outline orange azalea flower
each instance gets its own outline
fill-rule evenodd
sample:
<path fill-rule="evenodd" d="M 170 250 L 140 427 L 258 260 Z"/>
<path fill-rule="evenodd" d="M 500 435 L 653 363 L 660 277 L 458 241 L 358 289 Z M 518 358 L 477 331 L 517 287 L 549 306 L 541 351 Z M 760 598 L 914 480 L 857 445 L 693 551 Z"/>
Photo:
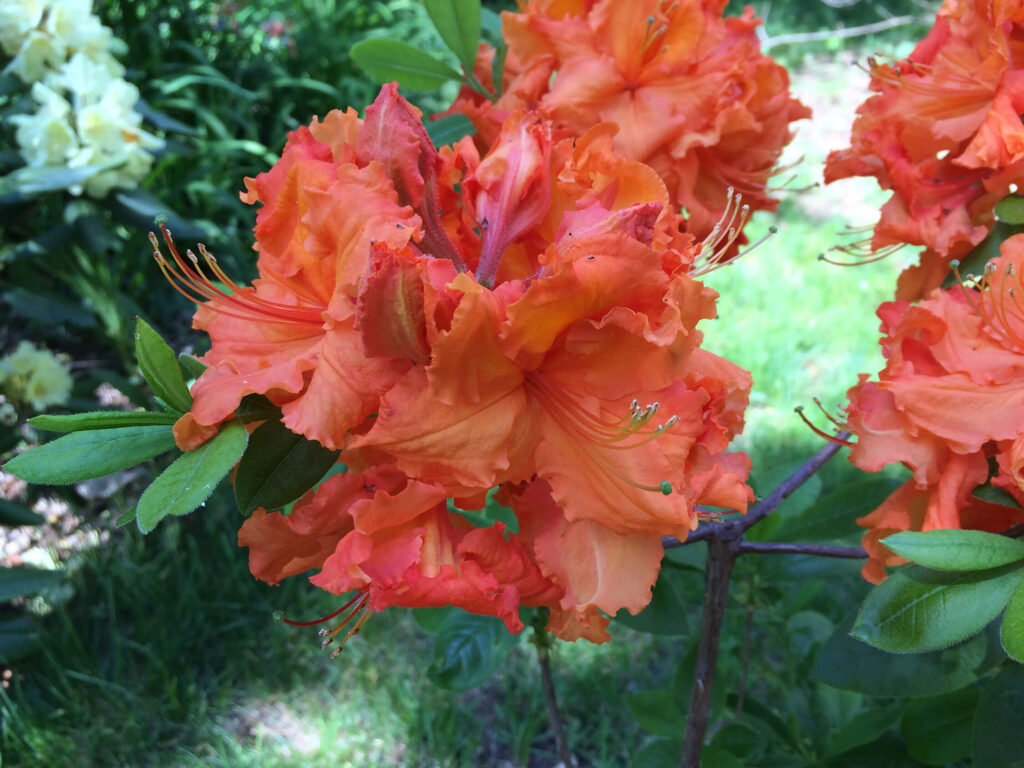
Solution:
<path fill-rule="evenodd" d="M 501 617 L 513 634 L 524 629 L 518 614 L 518 606 L 551 606 L 551 630 L 568 641 L 584 636 L 597 642 L 608 638 L 603 628 L 608 622 L 590 605 L 570 605 L 559 582 L 542 573 L 524 543 L 530 539 L 507 533 L 500 523 L 488 528 L 474 528 L 459 515 L 447 512 L 444 491 L 438 487 L 412 480 L 392 468 L 380 467 L 355 475 L 335 475 L 298 502 L 289 516 L 257 510 L 241 527 L 238 544 L 250 548 L 250 567 L 255 576 L 271 583 L 315 569 L 311 583 L 337 595 L 355 591 L 358 595 L 342 607 L 349 614 L 335 627 L 325 631 L 325 646 L 345 628 L 356 631 L 371 614 L 391 606 L 416 607 L 455 605 L 470 612 Z M 658 559 L 652 567 L 656 577 Z"/>
<path fill-rule="evenodd" d="M 888 362 L 875 383 L 865 376 L 850 390 L 845 425 L 858 439 L 851 449 L 850 460 L 865 471 L 877 471 L 887 464 L 899 462 L 911 469 L 914 476 L 876 510 L 859 522 L 870 530 L 864 539 L 871 558 L 863 573 L 873 582 L 884 578 L 883 566 L 901 562 L 878 542 L 895 531 L 946 528 L 975 528 L 996 533 L 1024 520 L 1024 510 L 988 503 L 970 495 L 990 477 L 992 461 L 999 468 L 991 481 L 1024 502 L 1024 455 L 1024 310 L 1018 297 L 1023 294 L 1019 274 L 1024 267 L 1024 234 L 1004 241 L 1001 258 L 990 264 L 986 276 L 977 288 L 957 287 L 937 291 L 915 307 L 901 301 L 883 304 L 878 311 L 884 336 L 881 343 Z"/>
<path fill-rule="evenodd" d="M 493 105 L 480 94 L 465 87 L 449 111 L 465 113 L 476 124 L 480 149 L 490 148 L 504 119 L 516 108 L 536 108 L 554 123 L 558 134 L 582 135 L 598 122 L 612 122 L 620 127 L 614 146 L 626 158 L 647 163 L 666 181 L 674 207 L 685 206 L 689 214 L 686 230 L 699 238 L 707 237 L 729 207 L 730 190 L 737 191 L 751 210 L 774 210 L 777 203 L 766 188 L 781 150 L 791 137 L 789 122 L 809 116 L 809 111 L 789 95 L 787 71 L 761 52 L 755 30 L 759 22 L 749 9 L 741 18 L 721 18 L 725 3 L 719 0 L 616 2 L 612 0 L 573 3 L 536 0 L 522 3 L 520 14 L 503 13 L 503 33 L 509 51 L 500 96 Z M 492 50 L 482 46 L 474 73 L 491 90 Z"/>
<path fill-rule="evenodd" d="M 337 113 L 292 136 L 280 163 L 249 183 L 249 199 L 263 202 L 256 229 L 260 276 L 252 288 L 218 289 L 193 260 L 176 256 L 168 275 L 207 301 L 196 315 L 211 336 L 210 368 L 193 388 L 195 403 L 178 432 L 200 440 L 250 392 L 264 393 L 282 408 L 286 427 L 329 446 L 345 448 L 362 473 L 327 481 L 286 516 L 257 512 L 240 532 L 255 575 L 271 582 L 316 567 L 313 583 L 333 593 L 360 592 L 337 628 L 360 625 L 355 616 L 391 605 L 452 605 L 499 617 L 517 631 L 517 605 L 548 605 L 553 631 L 566 638 L 606 639 L 601 611 L 640 610 L 650 597 L 665 534 L 683 538 L 696 526 L 698 503 L 747 508 L 749 459 L 723 453 L 741 428 L 750 385 L 749 374 L 699 347 L 698 321 L 714 316 L 715 294 L 691 276 L 713 264 L 736 232 L 700 245 L 679 230 L 664 183 L 650 168 L 614 153 L 615 126 L 601 124 L 577 139 L 556 139 L 550 123 L 524 111 L 510 115 L 490 151 L 481 159 L 470 139 L 437 153 L 430 144 L 414 109 L 387 85 L 361 123 L 352 113 Z M 445 497 L 476 504 L 502 484 L 530 520 L 520 537 L 505 537 L 500 526 L 477 530 L 445 508 Z M 615 593 L 587 586 L 635 560 L 639 580 Z"/>
<path fill-rule="evenodd" d="M 827 182 L 851 176 L 874 176 L 883 188 L 892 190 L 866 251 L 880 255 L 904 243 L 927 246 L 919 265 L 902 276 L 897 297 L 915 301 L 942 284 L 950 259 L 961 258 L 985 237 L 994 222 L 993 206 L 1024 178 L 1024 126 L 1019 115 L 1024 109 L 1024 58 L 1019 29 L 1024 20 L 1024 5 L 1018 2 L 946 0 L 931 31 L 906 60 L 889 63 L 871 60 L 872 89 L 878 93 L 860 106 L 852 134 L 852 147 L 830 154 L 824 174 Z"/>

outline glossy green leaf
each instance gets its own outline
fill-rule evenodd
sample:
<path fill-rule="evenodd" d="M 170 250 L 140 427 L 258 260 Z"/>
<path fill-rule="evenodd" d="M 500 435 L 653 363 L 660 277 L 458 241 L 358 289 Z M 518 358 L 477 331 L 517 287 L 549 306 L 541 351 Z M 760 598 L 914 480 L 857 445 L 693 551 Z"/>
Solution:
<path fill-rule="evenodd" d="M 680 739 L 654 739 L 633 755 L 630 764 L 630 768 L 675 768 L 679 765 L 684 745 Z"/>
<path fill-rule="evenodd" d="M 432 142 L 437 149 L 445 146 L 449 146 L 465 136 L 469 136 L 475 134 L 475 126 L 464 114 L 455 114 L 442 117 L 436 120 L 427 121 L 424 126 Z"/>
<path fill-rule="evenodd" d="M 484 683 L 505 660 L 509 649 L 514 645 L 515 639 L 500 619 L 458 611 L 446 619 L 435 637 L 434 660 L 426 672 L 434 683 L 447 690 L 461 692 L 472 689 Z"/>
<path fill-rule="evenodd" d="M 141 317 L 136 319 L 135 338 L 135 349 L 138 362 L 143 375 L 157 397 L 181 413 L 187 412 L 191 407 L 192 399 L 185 382 L 176 354 L 157 332 L 152 329 Z"/>
<path fill-rule="evenodd" d="M 935 569 L 947 571 L 977 571 L 995 568 L 1024 560 L 1024 542 L 997 534 L 974 530 L 939 529 L 926 532 L 902 532 L 883 539 L 883 544 L 897 554 L 914 563 Z"/>
<path fill-rule="evenodd" d="M 900 727 L 907 744 L 909 754 L 915 759 L 927 765 L 944 766 L 953 764 L 970 756 L 972 739 L 974 715 L 980 692 L 977 688 L 969 687 L 940 696 L 915 699 L 905 705 L 900 721 Z"/>
<path fill-rule="evenodd" d="M 451 606 L 441 606 L 439 607 L 427 607 L 412 609 L 413 617 L 417 625 L 421 629 L 430 634 L 437 634 L 449 616 L 459 610 Z"/>
<path fill-rule="evenodd" d="M 4 498 L 0 498 L 0 525 L 8 526 L 37 525 L 45 522 L 44 518 L 25 506 Z"/>
<path fill-rule="evenodd" d="M 695 574 L 690 575 L 677 568 L 664 567 L 653 589 L 651 601 L 640 613 L 634 616 L 624 609 L 620 610 L 614 618 L 618 622 L 636 631 L 652 634 L 675 636 L 688 634 L 690 630 L 686 597 L 688 593 L 683 584 L 688 577 L 695 583 L 701 578 Z"/>
<path fill-rule="evenodd" d="M 374 80 L 379 83 L 397 81 L 401 87 L 411 90 L 420 91 L 435 90 L 450 80 L 459 80 L 461 76 L 453 69 L 435 57 L 408 44 L 392 40 L 372 39 L 363 41 L 353 46 L 350 52 L 352 59 Z"/>
<path fill-rule="evenodd" d="M 961 688 L 972 683 L 1005 658 L 994 632 L 986 631 L 960 644 L 938 651 L 912 655 L 896 655 L 882 651 L 849 636 L 854 618 L 851 614 L 836 630 L 820 649 L 811 672 L 813 678 L 834 687 L 880 697 L 937 695 Z"/>
<path fill-rule="evenodd" d="M 262 395 L 251 394 L 243 397 L 236 411 L 236 416 L 244 423 L 250 423 L 258 421 L 280 421 L 282 415 L 279 407 L 274 405 L 269 399 Z"/>
<path fill-rule="evenodd" d="M 240 462 L 234 481 L 235 496 L 240 511 L 246 515 L 258 508 L 277 509 L 297 499 L 318 483 L 337 461 L 340 451 L 327 449 L 319 443 L 289 431 L 280 421 L 267 421 L 253 432 L 250 439 L 250 448 Z"/>
<path fill-rule="evenodd" d="M 873 742 L 896 724 L 899 714 L 899 705 L 891 705 L 886 707 L 867 710 L 857 715 L 844 725 L 830 738 L 825 750 L 825 757 L 830 758 L 840 755 L 857 747 Z"/>
<path fill-rule="evenodd" d="M 899 481 L 883 477 L 876 477 L 844 485 L 827 494 L 808 506 L 790 513 L 781 515 L 781 524 L 770 537 L 772 541 L 830 541 L 858 534 L 862 529 L 856 524 L 856 519 L 871 512 L 901 485 Z"/>
<path fill-rule="evenodd" d="M 677 707 L 673 698 L 666 690 L 654 689 L 631 694 L 627 697 L 627 706 L 638 724 L 653 735 L 669 738 L 678 737 L 685 730 L 685 717 Z"/>
<path fill-rule="evenodd" d="M 0 568 L 0 603 L 5 602 L 15 597 L 37 593 L 56 585 L 60 579 L 60 571 L 23 566 L 9 568 Z"/>
<path fill-rule="evenodd" d="M 144 533 L 149 533 L 166 515 L 183 515 L 192 511 L 205 502 L 219 483 L 239 460 L 245 450 L 249 436 L 244 426 L 239 422 L 235 421 L 222 428 L 217 435 L 192 451 L 183 454 L 152 482 L 141 496 L 136 511 L 136 519 L 139 529 Z"/>
<path fill-rule="evenodd" d="M 1024 764 L 1024 667 L 1016 664 L 1006 664 L 997 675 L 982 691 L 975 715 L 972 754 L 972 768 L 1018 768 Z"/>
<path fill-rule="evenodd" d="M 62 165 L 31 167 L 26 166 L 0 178 L 0 202 L 6 202 L 29 197 L 46 192 L 66 189 L 83 183 L 96 174 L 119 165 L 117 162 L 83 166 L 72 168 Z"/>
<path fill-rule="evenodd" d="M 198 378 L 209 367 L 201 361 L 196 356 L 186 353 L 182 353 L 178 355 L 178 362 L 185 376 L 191 379 Z"/>
<path fill-rule="evenodd" d="M 445 44 L 456 56 L 468 72 L 473 72 L 481 30 L 481 0 L 423 0 L 425 8 L 431 20 Z"/>
<path fill-rule="evenodd" d="M 991 484 L 991 482 L 988 482 L 975 488 L 971 495 L 977 498 L 987 502 L 1013 508 L 1021 508 L 1015 497 L 1003 488 Z"/>
<path fill-rule="evenodd" d="M 990 230 L 988 236 L 960 261 L 959 270 L 961 276 L 965 278 L 969 275 L 979 277 L 983 274 L 986 264 L 991 260 L 999 257 L 1001 243 L 1013 235 L 1024 233 L 1024 225 L 1017 225 L 1002 221 L 996 221 Z M 943 287 L 947 287 L 957 284 L 955 274 L 951 271 L 943 283 Z"/>
<path fill-rule="evenodd" d="M 1024 582 L 1012 594 L 1001 622 L 1000 631 L 1001 644 L 1008 655 L 1017 662 L 1024 664 Z"/>
<path fill-rule="evenodd" d="M 62 415 L 41 414 L 31 418 L 27 421 L 38 429 L 49 432 L 64 433 L 134 426 L 163 425 L 173 425 L 178 417 L 172 414 L 157 412 L 133 411 L 97 411 L 92 412 Z"/>
<path fill-rule="evenodd" d="M 898 653 L 915 653 L 939 649 L 956 643 L 978 632 L 1002 611 L 1015 588 L 1024 578 L 1024 568 L 1018 564 L 981 572 L 967 573 L 933 571 L 917 566 L 910 566 L 900 569 L 870 593 L 862 606 L 852 631 L 853 636 L 883 650 Z"/>
<path fill-rule="evenodd" d="M 55 485 L 75 483 L 112 473 L 139 464 L 174 448 L 175 443 L 171 425 L 149 425 L 74 432 L 20 454 L 5 465 L 5 470 L 29 482 Z"/>
<path fill-rule="evenodd" d="M 1008 195 L 998 202 L 995 206 L 995 213 L 999 220 L 1011 224 L 1024 224 L 1024 196 L 1012 195 Z"/>

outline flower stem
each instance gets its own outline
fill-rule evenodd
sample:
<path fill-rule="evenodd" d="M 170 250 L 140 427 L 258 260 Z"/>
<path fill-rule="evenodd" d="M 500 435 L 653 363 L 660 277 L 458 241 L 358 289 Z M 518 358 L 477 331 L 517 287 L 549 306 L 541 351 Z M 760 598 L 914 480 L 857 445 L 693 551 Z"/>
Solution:
<path fill-rule="evenodd" d="M 550 664 L 550 653 L 551 639 L 545 628 L 547 612 L 538 610 L 532 625 L 534 632 L 533 643 L 536 648 L 541 674 L 541 681 L 548 715 L 549 725 L 552 731 L 560 761 L 565 768 L 574 768 L 576 763 L 569 748 L 564 722 L 558 704 Z"/>

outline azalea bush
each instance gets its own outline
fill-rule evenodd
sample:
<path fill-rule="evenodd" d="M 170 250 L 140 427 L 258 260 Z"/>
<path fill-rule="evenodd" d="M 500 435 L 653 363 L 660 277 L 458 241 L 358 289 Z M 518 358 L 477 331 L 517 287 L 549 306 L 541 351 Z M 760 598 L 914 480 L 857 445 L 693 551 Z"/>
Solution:
<path fill-rule="evenodd" d="M 199 510 L 226 478 L 244 519 L 237 534 L 253 576 L 272 585 L 301 576 L 331 597 L 322 618 L 283 609 L 273 615 L 337 657 L 380 614 L 409 607 L 435 639 L 430 680 L 454 692 L 479 686 L 503 663 L 520 632 L 531 635 L 554 752 L 568 766 L 576 749 L 559 708 L 550 656 L 558 641 L 606 643 L 613 620 L 647 633 L 691 636 L 692 650 L 667 685 L 629 697 L 630 713 L 654 737 L 635 749 L 634 765 L 885 762 L 891 721 L 901 719 L 901 763 L 1007 765 L 1024 761 L 1019 715 L 1024 639 L 1024 484 L 1017 379 L 1024 339 L 1021 292 L 1024 152 L 1020 82 L 1024 4 L 946 2 L 928 35 L 905 60 L 869 62 L 872 90 L 852 128 L 851 147 L 828 158 L 826 180 L 868 175 L 893 192 L 868 240 L 841 246 L 824 260 L 850 265 L 880 260 L 905 245 L 925 248 L 879 310 L 885 366 L 852 384 L 840 413 L 803 418 L 828 444 L 767 485 L 734 441 L 743 429 L 752 376 L 706 343 L 701 328 L 716 315 L 717 294 L 701 280 L 758 247 L 747 232 L 754 211 L 775 211 L 784 191 L 771 183 L 796 122 L 812 115 L 790 92 L 787 69 L 761 51 L 755 12 L 726 15 L 723 3 L 530 2 L 500 16 L 469 0 L 426 0 L 424 8 L 447 52 L 376 36 L 356 44 L 350 56 L 381 87 L 369 103 L 328 110 L 292 130 L 270 169 L 245 178 L 240 202 L 255 206 L 255 279 L 248 280 L 163 214 L 148 235 L 154 270 L 196 307 L 192 325 L 209 339 L 205 355 L 176 350 L 143 318 L 134 323 L 133 352 L 152 395 L 149 408 L 35 416 L 31 428 L 64 435 L 11 458 L 4 470 L 34 484 L 78 484 L 166 455 L 161 469 L 117 522 L 150 533 L 167 518 Z M 798 653 L 826 683 L 861 693 L 911 699 L 807 733 L 746 693 L 753 618 L 770 565 L 748 564 L 780 553 L 865 562 L 862 577 L 877 586 L 847 622 L 805 617 L 778 630 L 786 644 L 813 637 Z M 731 585 L 747 608 L 740 688 L 730 703 L 715 680 Z M 902 464 L 911 478 L 844 476 L 825 489 L 817 473 L 842 447 L 864 473 Z M 31 76 L 37 38 L 58 15 L 44 9 L 27 29 L 11 70 Z M 861 547 L 831 540 L 854 521 L 866 530 Z M 261 28 L 285 51 L 289 27 L 281 19 Z M 925 733 L 934 719 L 949 721 L 951 736 L 935 744 Z M 787 498 L 811 491 L 799 515 L 779 513 Z M 19 118 L 19 143 L 34 147 L 33 117 Z M 700 626 L 681 627 L 680 616 L 700 601 Z M 426 115 L 401 93 L 425 92 Z"/>

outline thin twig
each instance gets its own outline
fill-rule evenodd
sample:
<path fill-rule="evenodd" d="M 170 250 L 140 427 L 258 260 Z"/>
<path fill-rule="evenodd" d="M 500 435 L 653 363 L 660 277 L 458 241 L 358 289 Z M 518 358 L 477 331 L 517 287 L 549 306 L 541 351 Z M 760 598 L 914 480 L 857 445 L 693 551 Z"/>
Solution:
<path fill-rule="evenodd" d="M 692 532 L 683 542 L 671 537 L 663 537 L 663 545 L 666 549 L 708 539 L 731 540 L 738 539 L 742 533 L 779 507 L 785 499 L 798 489 L 844 446 L 837 443 L 829 443 L 759 502 L 752 506 L 745 516 L 722 523 L 705 523 Z M 851 433 L 841 432 L 836 435 L 837 440 L 845 440 Z"/>
<path fill-rule="evenodd" d="M 798 543 L 756 542 L 742 540 L 737 542 L 737 553 L 788 554 L 805 554 L 823 557 L 855 559 L 863 559 L 868 557 L 868 553 L 861 547 L 845 547 Z"/>
<path fill-rule="evenodd" d="M 709 542 L 707 563 L 705 569 L 706 582 L 699 642 L 684 737 L 684 747 L 681 768 L 699 768 L 702 749 L 708 723 L 711 693 L 719 647 L 719 638 L 728 594 L 729 580 L 735 558 L 734 542 L 713 539 Z"/>
<path fill-rule="evenodd" d="M 535 634 L 533 642 L 537 650 L 537 655 L 541 673 L 541 679 L 548 716 L 549 724 L 553 733 L 559 758 L 565 768 L 572 768 L 576 765 L 569 747 L 565 728 L 558 704 L 550 666 L 549 653 L 550 640 L 543 625 L 534 624 Z"/>
<path fill-rule="evenodd" d="M 930 21 L 932 17 L 924 15 L 907 15 L 885 19 L 877 22 L 852 27 L 816 32 L 794 33 L 770 36 L 763 32 L 759 34 L 762 51 L 766 51 L 774 46 L 783 45 L 825 41 L 832 39 L 853 37 L 866 35 L 914 23 Z"/>

